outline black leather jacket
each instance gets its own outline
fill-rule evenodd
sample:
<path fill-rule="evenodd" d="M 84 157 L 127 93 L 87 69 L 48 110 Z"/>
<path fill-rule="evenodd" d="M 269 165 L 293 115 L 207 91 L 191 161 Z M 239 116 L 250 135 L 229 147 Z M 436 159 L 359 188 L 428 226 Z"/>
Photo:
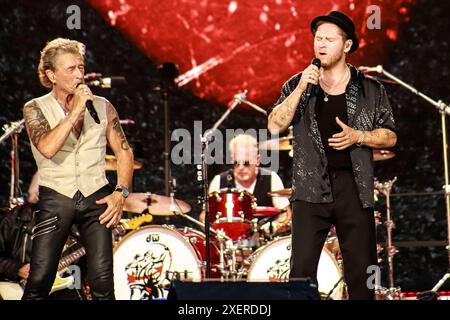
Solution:
<path fill-rule="evenodd" d="M 0 214 L 0 280 L 7 280 L 16 281 L 20 280 L 18 273 L 19 269 L 30 261 L 31 245 L 31 234 L 34 221 L 34 214 L 37 206 L 27 204 L 22 206 L 14 208 L 9 213 Z"/>

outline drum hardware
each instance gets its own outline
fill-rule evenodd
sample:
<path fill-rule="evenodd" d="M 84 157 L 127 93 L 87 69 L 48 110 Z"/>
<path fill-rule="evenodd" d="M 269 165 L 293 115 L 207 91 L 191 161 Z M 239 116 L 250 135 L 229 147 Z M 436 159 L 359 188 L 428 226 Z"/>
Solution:
<path fill-rule="evenodd" d="M 388 293 L 389 295 L 394 294 L 398 291 L 400 291 L 400 288 L 394 288 L 394 269 L 393 262 L 394 256 L 398 251 L 392 243 L 392 230 L 396 227 L 391 217 L 390 200 L 390 195 L 393 185 L 396 182 L 397 178 L 396 176 L 394 179 L 384 183 L 381 183 L 375 180 L 374 185 L 377 190 L 386 197 L 386 220 L 385 224 L 387 233 L 387 257 L 388 277 L 388 281 L 389 289 L 382 291 Z"/>
<path fill-rule="evenodd" d="M 268 195 L 272 197 L 290 197 L 292 194 L 292 189 L 290 188 L 285 188 L 287 189 L 275 190 L 277 191 L 268 192 Z"/>
<path fill-rule="evenodd" d="M 219 254 L 219 264 L 218 266 L 222 279 L 226 279 L 235 278 L 237 274 L 236 267 L 236 247 L 233 242 L 232 238 L 226 235 L 223 229 L 215 229 L 210 227 L 210 232 L 214 234 L 217 241 L 216 243 L 219 245 L 218 256 Z M 179 211 L 174 211 L 175 215 L 182 217 L 200 226 L 205 231 L 206 225 L 192 217 Z M 208 266 L 205 261 L 202 266 L 207 270 Z M 209 250 L 208 248 L 205 250 Z"/>
<path fill-rule="evenodd" d="M 391 151 L 387 150 L 374 149 L 373 152 L 373 161 L 381 161 L 390 159 L 394 157 L 395 157 L 395 153 Z"/>
<path fill-rule="evenodd" d="M 3 125 L 3 131 L 5 132 L 0 138 L 0 144 L 4 142 L 7 138 L 11 137 L 12 142 L 11 151 L 11 170 L 10 191 L 9 204 L 11 208 L 22 205 L 25 203 L 22 192 L 20 186 L 20 164 L 19 157 L 18 136 L 21 132 L 24 127 L 25 119 L 20 120 Z"/>
<path fill-rule="evenodd" d="M 373 68 L 364 67 L 369 71 L 374 71 L 385 76 L 396 83 L 401 85 L 428 102 L 435 107 L 441 116 L 442 151 L 443 152 L 444 172 L 444 179 L 445 183 L 444 187 L 445 191 L 446 215 L 447 223 L 447 246 L 446 246 L 448 262 L 448 270 L 430 291 L 433 292 L 437 292 L 442 285 L 450 278 L 450 183 L 449 179 L 447 134 L 446 120 L 446 116 L 450 114 L 450 106 L 442 101 L 443 100 L 436 101 L 426 95 L 415 88 L 409 85 L 388 72 L 380 64 L 377 67 Z M 427 295 L 427 290 L 424 295 Z"/>
<path fill-rule="evenodd" d="M 237 240 L 245 236 L 248 230 L 251 229 L 251 222 L 253 218 L 253 210 L 255 202 L 255 198 L 247 191 L 236 189 L 229 189 L 225 188 L 210 194 L 208 204 L 210 212 L 208 219 L 213 229 L 223 229 L 226 234 L 233 240 Z M 221 202 L 216 200 L 220 198 Z"/>
<path fill-rule="evenodd" d="M 377 211 L 374 212 L 375 221 L 375 225 L 377 226 L 382 224 L 381 217 L 381 213 Z"/>
<path fill-rule="evenodd" d="M 126 125 L 135 124 L 135 121 L 131 119 L 121 119 L 123 120 L 119 120 L 119 121 L 121 125 Z"/>

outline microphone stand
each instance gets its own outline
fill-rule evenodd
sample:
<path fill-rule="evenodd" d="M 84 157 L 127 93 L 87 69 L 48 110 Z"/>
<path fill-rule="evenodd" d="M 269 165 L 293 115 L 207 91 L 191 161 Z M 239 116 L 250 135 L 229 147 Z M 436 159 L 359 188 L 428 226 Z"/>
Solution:
<path fill-rule="evenodd" d="M 173 88 L 175 84 L 174 80 L 178 74 L 178 69 L 176 65 L 172 63 L 167 62 L 157 68 L 161 76 L 162 80 L 160 90 L 162 94 L 164 103 L 164 150 L 163 154 L 164 168 L 165 194 L 167 196 L 173 196 L 173 182 L 171 174 L 170 159 L 170 121 L 169 98 L 169 93 Z M 170 224 L 170 216 L 165 216 L 166 224 Z"/>
<path fill-rule="evenodd" d="M 446 248 L 448 257 L 448 268 L 447 272 L 430 291 L 426 291 L 418 295 L 418 299 L 429 297 L 431 292 L 432 297 L 437 298 L 437 291 L 450 277 L 450 193 L 449 176 L 448 161 L 447 142 L 446 119 L 446 115 L 450 115 L 450 108 L 448 104 L 446 104 L 440 100 L 436 101 L 394 76 L 385 70 L 384 70 L 382 66 L 377 66 L 374 71 L 375 71 L 385 76 L 406 88 L 412 92 L 425 100 L 435 107 L 441 115 L 442 142 L 444 165 L 444 177 L 445 183 L 444 187 L 445 191 L 446 215 L 447 221 L 447 244 Z"/>
<path fill-rule="evenodd" d="M 22 196 L 19 183 L 20 183 L 19 176 L 20 173 L 19 168 L 18 138 L 18 134 L 23 130 L 25 120 L 23 119 L 18 121 L 3 125 L 3 129 L 5 132 L 0 138 L 0 144 L 4 141 L 11 136 L 12 141 L 11 154 L 11 170 L 10 191 L 10 195 L 9 202 L 10 208 L 14 208 L 15 206 L 20 205 L 24 203 L 24 199 L 20 197 L 16 197 L 15 198 L 16 194 Z"/>
<path fill-rule="evenodd" d="M 205 220 L 204 227 L 206 247 L 206 278 L 210 278 L 211 273 L 210 248 L 210 232 L 209 209 L 208 192 L 209 190 L 208 173 L 206 161 L 206 151 L 207 151 L 213 134 L 222 123 L 229 115 L 242 101 L 245 97 L 245 93 L 239 93 L 234 96 L 233 101 L 231 105 L 222 116 L 213 126 L 212 128 L 206 131 L 204 135 L 201 136 L 202 151 L 201 154 L 201 163 L 200 167 L 201 171 L 201 180 L 203 180 L 203 194 L 202 198 L 205 215 Z"/>

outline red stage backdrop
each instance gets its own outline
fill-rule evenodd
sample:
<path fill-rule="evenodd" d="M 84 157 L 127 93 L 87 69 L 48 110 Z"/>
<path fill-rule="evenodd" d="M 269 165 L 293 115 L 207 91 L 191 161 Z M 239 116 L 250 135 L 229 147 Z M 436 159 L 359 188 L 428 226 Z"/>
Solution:
<path fill-rule="evenodd" d="M 339 10 L 349 15 L 355 22 L 357 35 L 360 39 L 360 50 L 350 55 L 350 62 L 359 65 L 371 65 L 382 64 L 392 46 L 396 42 L 403 25 L 409 21 L 416 0 L 393 0 L 389 1 L 369 0 L 242 0 L 87 0 L 112 26 L 117 28 L 123 33 L 151 59 L 157 63 L 174 62 L 179 68 L 181 77 L 177 79 L 179 85 L 188 87 L 194 94 L 209 101 L 224 104 L 230 101 L 235 94 L 245 89 L 248 91 L 247 99 L 265 108 L 271 105 L 277 99 L 282 83 L 309 64 L 313 56 L 312 44 L 313 40 L 310 30 L 310 22 L 315 16 L 324 14 L 332 10 Z M 374 5 L 380 7 L 381 29 L 370 29 L 366 22 L 375 12 L 367 9 Z"/>

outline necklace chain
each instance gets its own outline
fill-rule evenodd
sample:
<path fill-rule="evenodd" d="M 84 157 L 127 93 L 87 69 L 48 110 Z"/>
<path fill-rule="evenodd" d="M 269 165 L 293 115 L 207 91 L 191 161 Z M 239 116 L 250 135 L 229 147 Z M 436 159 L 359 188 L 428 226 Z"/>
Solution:
<path fill-rule="evenodd" d="M 345 81 L 343 80 L 347 80 L 347 78 L 348 72 L 346 72 L 344 76 L 335 86 L 339 85 L 343 82 Z M 324 96 L 325 95 L 323 100 L 326 102 L 330 101 L 329 100 L 328 96 L 330 95 L 328 94 L 327 94 L 323 88 L 322 87 L 322 91 L 324 92 Z M 322 83 L 326 85 L 327 87 L 328 85 L 326 83 L 322 77 Z M 347 70 L 349 70 L 348 67 Z"/>

